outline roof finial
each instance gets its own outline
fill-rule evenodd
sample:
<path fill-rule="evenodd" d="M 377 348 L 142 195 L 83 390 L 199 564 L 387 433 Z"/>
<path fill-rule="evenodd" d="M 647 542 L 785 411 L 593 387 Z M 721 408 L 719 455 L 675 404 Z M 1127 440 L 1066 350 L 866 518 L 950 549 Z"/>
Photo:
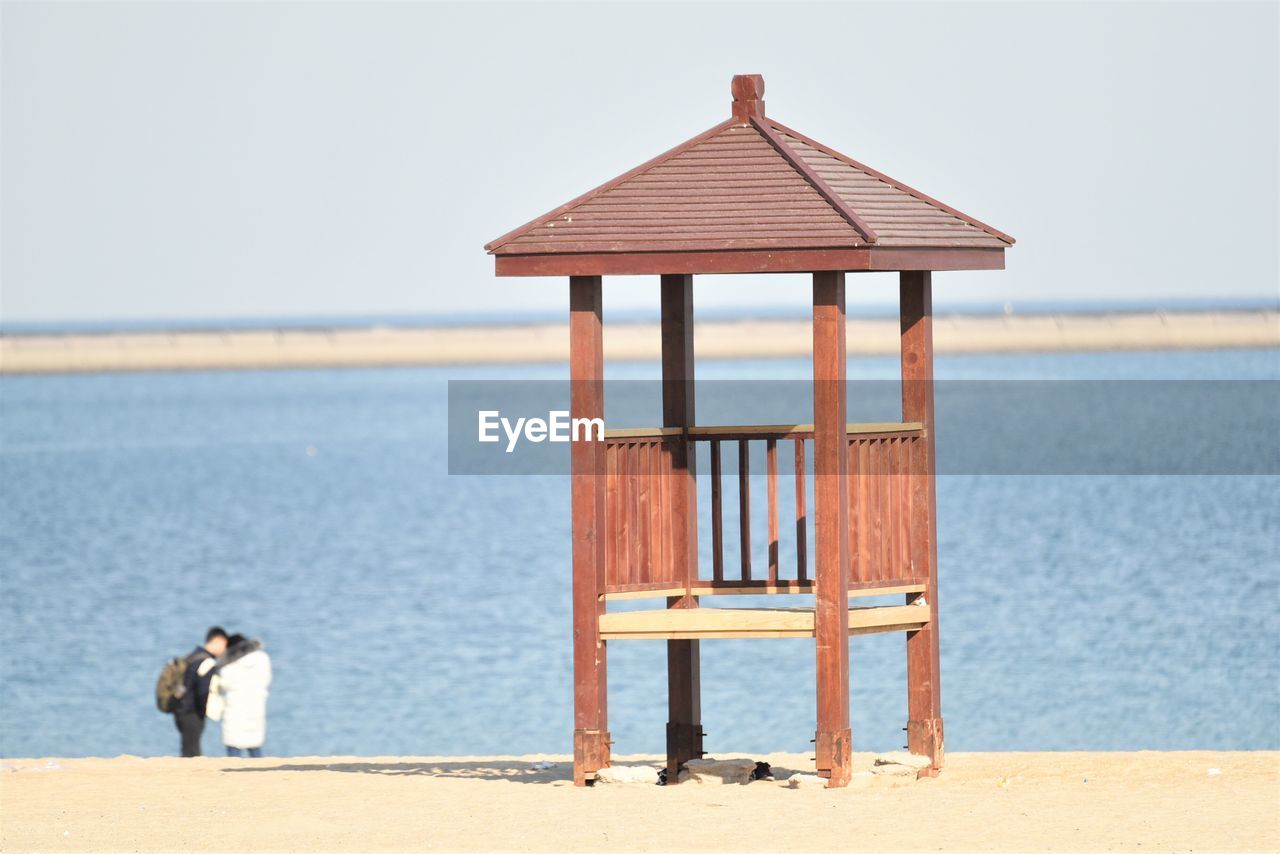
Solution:
<path fill-rule="evenodd" d="M 745 75 L 735 75 L 732 80 L 731 89 L 733 96 L 732 113 L 733 117 L 744 122 L 748 121 L 751 117 L 761 118 L 765 117 L 765 104 L 763 98 L 765 89 L 764 78 L 759 74 L 747 74 Z"/>

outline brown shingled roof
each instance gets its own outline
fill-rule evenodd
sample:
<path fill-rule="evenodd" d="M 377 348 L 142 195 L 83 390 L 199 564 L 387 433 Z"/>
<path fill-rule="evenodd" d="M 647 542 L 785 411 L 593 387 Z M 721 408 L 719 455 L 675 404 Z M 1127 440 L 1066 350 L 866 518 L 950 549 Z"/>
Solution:
<path fill-rule="evenodd" d="M 757 74 L 734 77 L 733 117 L 654 159 L 491 242 L 485 248 L 495 256 L 536 256 L 722 252 L 729 250 L 853 250 L 914 248 L 932 250 L 1002 249 L 1015 241 L 1009 236 L 849 158 L 764 116 L 763 81 Z"/>

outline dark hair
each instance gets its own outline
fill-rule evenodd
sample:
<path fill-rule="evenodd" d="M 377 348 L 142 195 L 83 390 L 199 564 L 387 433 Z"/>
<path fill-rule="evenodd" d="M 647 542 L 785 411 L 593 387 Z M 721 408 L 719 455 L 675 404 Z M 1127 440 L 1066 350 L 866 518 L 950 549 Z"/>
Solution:
<path fill-rule="evenodd" d="M 243 635 L 239 633 L 235 633 L 227 638 L 227 644 L 228 648 L 234 647 L 238 644 L 246 642 L 248 639 Z"/>
<path fill-rule="evenodd" d="M 209 628 L 206 634 L 206 643 L 218 637 L 227 638 L 227 633 L 221 626 L 214 626 Z"/>

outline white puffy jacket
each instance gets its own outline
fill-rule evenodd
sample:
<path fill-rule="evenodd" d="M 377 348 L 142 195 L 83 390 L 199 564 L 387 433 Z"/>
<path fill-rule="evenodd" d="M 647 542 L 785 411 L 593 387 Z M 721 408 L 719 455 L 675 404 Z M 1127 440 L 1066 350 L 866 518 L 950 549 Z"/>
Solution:
<path fill-rule="evenodd" d="M 266 725 L 266 707 L 272 673 L 270 659 L 266 651 L 260 647 L 220 665 L 210 684 L 210 692 L 206 714 L 210 719 L 221 720 L 222 741 L 226 746 L 244 749 L 261 747 L 265 741 Z"/>

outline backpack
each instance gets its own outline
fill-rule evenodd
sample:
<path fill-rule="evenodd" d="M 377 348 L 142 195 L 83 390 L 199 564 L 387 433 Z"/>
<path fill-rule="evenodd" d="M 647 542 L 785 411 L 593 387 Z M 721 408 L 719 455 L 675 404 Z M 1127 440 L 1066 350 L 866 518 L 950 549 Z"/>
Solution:
<path fill-rule="evenodd" d="M 155 696 L 158 710 L 164 713 L 171 713 L 175 711 L 178 703 L 185 693 L 184 677 L 188 664 L 187 657 L 172 657 L 164 666 L 156 683 Z"/>

